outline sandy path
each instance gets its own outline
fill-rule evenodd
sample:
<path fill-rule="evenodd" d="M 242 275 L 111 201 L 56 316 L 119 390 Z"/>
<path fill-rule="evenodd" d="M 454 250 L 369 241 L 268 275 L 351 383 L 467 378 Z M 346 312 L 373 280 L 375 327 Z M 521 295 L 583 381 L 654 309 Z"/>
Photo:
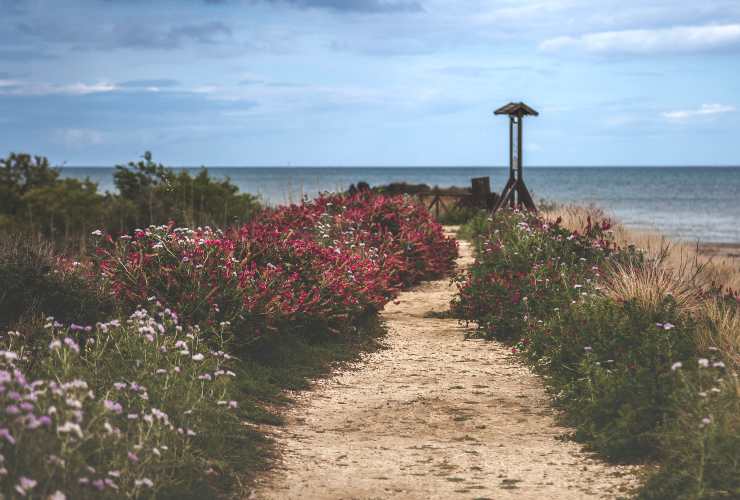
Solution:
<path fill-rule="evenodd" d="M 388 329 L 387 348 L 369 355 L 357 366 L 316 382 L 313 390 L 295 395 L 298 403 L 286 413 L 286 425 L 273 431 L 282 455 L 274 469 L 258 479 L 250 499 L 428 499 L 541 499 L 622 498 L 635 481 L 629 468 L 607 465 L 591 458 L 575 443 L 558 439 L 569 431 L 557 425 L 541 382 L 503 346 L 494 342 L 463 341 L 464 328 L 455 320 L 424 317 L 428 311 L 445 311 L 455 289 L 445 280 L 426 283 L 400 295 L 400 304 L 389 304 L 383 313 Z M 464 266 L 472 260 L 469 245 L 461 241 L 459 265 Z"/>

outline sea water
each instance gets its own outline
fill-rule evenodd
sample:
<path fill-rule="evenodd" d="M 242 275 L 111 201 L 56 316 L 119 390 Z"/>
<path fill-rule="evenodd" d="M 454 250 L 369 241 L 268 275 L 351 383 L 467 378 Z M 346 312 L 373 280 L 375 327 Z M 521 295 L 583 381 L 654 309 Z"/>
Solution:
<path fill-rule="evenodd" d="M 725 243 L 740 243 L 740 167 L 526 167 L 524 173 L 526 183 L 536 200 L 596 205 L 605 209 L 630 228 L 657 230 L 672 238 L 680 240 Z M 501 167 L 216 167 L 209 167 L 210 174 L 218 178 L 229 177 L 242 191 L 259 195 L 266 203 L 275 204 L 298 202 L 305 196 L 311 197 L 320 192 L 344 190 L 351 184 L 363 181 L 373 185 L 401 182 L 443 187 L 456 186 L 469 186 L 472 177 L 490 176 L 493 191 L 502 190 L 509 170 Z M 114 191 L 113 169 L 108 167 L 65 167 L 61 174 L 66 177 L 89 178 L 98 183 L 100 190 Z M 198 168 L 185 168 L 194 172 Z"/>

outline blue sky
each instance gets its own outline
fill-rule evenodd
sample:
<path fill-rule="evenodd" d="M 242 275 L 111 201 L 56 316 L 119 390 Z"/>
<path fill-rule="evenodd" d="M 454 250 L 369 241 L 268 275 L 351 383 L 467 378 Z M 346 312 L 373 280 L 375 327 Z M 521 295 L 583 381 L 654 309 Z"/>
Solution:
<path fill-rule="evenodd" d="M 627 165 L 740 164 L 740 2 L 733 0 L 387 0 L 0 0 L 0 154 L 18 150 L 48 156 L 55 164 L 110 165 L 137 158 L 145 150 L 153 150 L 155 158 L 172 165 L 501 165 L 507 159 L 506 119 L 492 116 L 493 109 L 512 100 L 523 100 L 542 113 L 525 124 L 525 163 L 532 165 Z"/>

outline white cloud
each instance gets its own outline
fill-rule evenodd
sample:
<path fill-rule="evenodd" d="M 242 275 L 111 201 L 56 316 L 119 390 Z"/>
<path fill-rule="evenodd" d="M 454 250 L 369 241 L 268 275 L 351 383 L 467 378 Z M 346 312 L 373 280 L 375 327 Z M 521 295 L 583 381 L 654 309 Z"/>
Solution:
<path fill-rule="evenodd" d="M 593 54 L 631 54 L 642 55 L 658 53 L 689 53 L 740 47 L 740 24 L 727 24 L 723 25 L 683 26 L 655 30 L 640 29 L 591 33 L 576 37 L 563 36 L 545 40 L 539 45 L 539 49 L 546 52 L 554 52 L 570 49 Z"/>
<path fill-rule="evenodd" d="M 103 82 L 88 84 L 79 82 L 70 84 L 35 83 L 9 80 L 0 80 L 0 94 L 23 96 L 54 95 L 85 95 L 95 93 L 112 92 L 120 89 L 115 84 Z"/>
<path fill-rule="evenodd" d="M 502 6 L 498 3 L 492 8 L 486 8 L 484 4 L 479 11 L 470 16 L 470 20 L 477 24 L 491 25 L 512 22 L 524 22 L 528 23 L 545 20 L 549 17 L 565 11 L 578 5 L 578 0 L 565 0 L 525 1 L 517 0 Z M 455 8 L 458 8 L 455 2 Z"/>
<path fill-rule="evenodd" d="M 60 86 L 55 89 L 60 93 L 82 95 L 94 93 L 109 92 L 117 90 L 119 89 L 115 84 L 107 83 L 86 84 L 82 83 L 75 83 L 73 84 Z"/>
<path fill-rule="evenodd" d="M 104 135 L 101 131 L 93 129 L 75 128 L 68 128 L 54 131 L 54 139 L 59 142 L 69 147 L 79 147 L 102 144 L 104 141 Z"/>
<path fill-rule="evenodd" d="M 668 120 L 677 121 L 685 120 L 691 118 L 703 116 L 709 116 L 732 112 L 736 110 L 735 106 L 718 104 L 703 104 L 698 109 L 690 110 L 680 110 L 665 112 L 661 115 Z"/>

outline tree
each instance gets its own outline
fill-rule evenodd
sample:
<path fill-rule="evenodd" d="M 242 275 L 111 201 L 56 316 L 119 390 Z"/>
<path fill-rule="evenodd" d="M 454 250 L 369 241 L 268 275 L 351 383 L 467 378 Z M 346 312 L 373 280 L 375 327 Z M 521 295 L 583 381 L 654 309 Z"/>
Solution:
<path fill-rule="evenodd" d="M 114 176 L 114 183 L 119 192 L 120 196 L 135 203 L 141 207 L 146 207 L 146 212 L 148 216 L 148 224 L 155 224 L 156 205 L 155 188 L 169 185 L 171 179 L 174 175 L 171 169 L 167 168 L 152 161 L 152 152 L 146 151 L 143 156 L 143 161 L 130 162 L 126 165 L 116 165 Z M 136 223 L 144 222 L 137 218 Z"/>
<path fill-rule="evenodd" d="M 20 153 L 10 153 L 8 157 L 0 160 L 0 214 L 14 215 L 23 209 L 22 197 L 32 189 L 52 185 L 56 182 L 59 175 L 59 169 L 50 167 L 48 159 L 44 157 Z"/>

